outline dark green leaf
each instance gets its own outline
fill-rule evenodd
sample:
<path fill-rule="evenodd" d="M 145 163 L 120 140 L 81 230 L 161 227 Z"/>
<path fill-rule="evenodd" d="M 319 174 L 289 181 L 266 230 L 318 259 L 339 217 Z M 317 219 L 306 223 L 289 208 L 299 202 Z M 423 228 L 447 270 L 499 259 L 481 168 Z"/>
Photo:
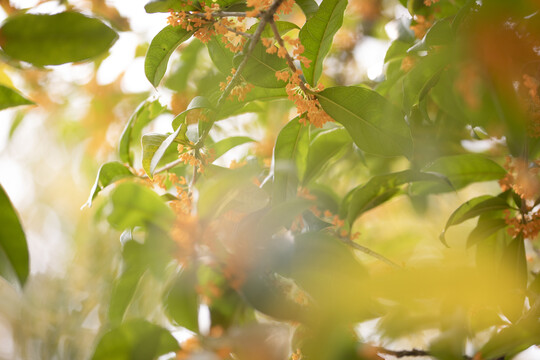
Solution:
<path fill-rule="evenodd" d="M 31 105 L 35 103 L 25 98 L 16 91 L 10 88 L 0 84 L 0 111 L 7 108 L 14 107 L 22 105 Z"/>
<path fill-rule="evenodd" d="M 476 227 L 472 231 L 469 236 L 467 240 L 467 247 L 470 247 L 487 238 L 492 235 L 496 232 L 506 227 L 507 225 L 504 219 L 496 218 L 489 217 L 487 213 L 479 216 L 478 222 Z"/>
<path fill-rule="evenodd" d="M 26 237 L 15 209 L 2 186 L 0 185 L 0 271 L 0 275 L 7 280 L 16 284 L 24 285 L 29 274 L 29 255 Z"/>
<path fill-rule="evenodd" d="M 118 162 L 110 162 L 102 165 L 98 171 L 95 182 L 90 192 L 89 198 L 85 206 L 91 207 L 93 199 L 96 197 L 99 192 L 109 185 L 121 179 L 128 177 L 134 176 L 128 168 L 122 164 Z"/>
<path fill-rule="evenodd" d="M 166 108 L 157 100 L 151 102 L 147 100 L 139 105 L 128 121 L 122 133 L 119 145 L 119 156 L 122 161 L 133 166 L 133 155 L 130 150 L 131 144 L 134 141 L 139 141 L 139 137 L 142 130 L 147 124 L 161 114 Z"/>
<path fill-rule="evenodd" d="M 302 181 L 305 186 L 327 163 L 333 157 L 346 145 L 353 142 L 345 129 L 333 129 L 319 133 L 310 143 L 305 172 Z"/>
<path fill-rule="evenodd" d="M 52 15 L 44 14 L 18 14 L 7 18 L 0 29 L 0 45 L 8 56 L 17 60 L 25 61 L 37 66 L 55 65 L 86 60 L 97 56 L 105 52 L 111 47 L 118 37 L 115 31 L 96 18 L 92 18 L 76 12 L 64 12 Z"/>
<path fill-rule="evenodd" d="M 183 42 L 187 40 L 191 37 L 192 33 L 185 30 L 179 26 L 175 27 L 168 25 L 157 34 L 152 40 L 147 52 L 145 60 L 145 72 L 147 79 L 151 82 L 154 87 L 158 86 L 167 69 L 168 62 L 170 57 L 177 47 Z"/>
<path fill-rule="evenodd" d="M 409 129 L 400 111 L 379 94 L 366 88 L 360 87 L 332 87 L 317 94 L 320 103 L 325 111 L 336 121 L 342 124 L 347 130 L 358 147 L 366 152 L 386 156 L 393 156 L 402 155 L 409 156 L 412 152 L 412 140 Z"/>
<path fill-rule="evenodd" d="M 214 155 L 214 159 L 217 159 L 224 154 L 233 148 L 240 145 L 245 144 L 249 142 L 254 142 L 255 140 L 249 137 L 241 136 L 232 136 L 234 137 L 229 137 L 222 140 L 218 142 L 210 147 L 215 151 Z"/>
<path fill-rule="evenodd" d="M 111 197 L 112 208 L 109 213 L 107 218 L 110 224 L 117 229 L 122 230 L 139 226 L 146 227 L 150 225 L 154 225 L 164 230 L 168 229 L 175 217 L 172 211 L 162 200 L 156 193 L 144 186 L 134 183 L 122 183 L 112 192 Z"/>
<path fill-rule="evenodd" d="M 300 7 L 305 15 L 307 20 L 311 19 L 313 16 L 317 11 L 319 7 L 319 6 L 315 0 L 295 0 L 296 4 Z"/>
<path fill-rule="evenodd" d="M 315 86 L 322 72 L 324 59 L 329 51 L 335 34 L 339 29 L 343 22 L 343 14 L 347 5 L 347 0 L 323 0 L 320 6 L 313 16 L 305 24 L 302 28 L 299 34 L 299 38 L 305 49 L 303 56 L 307 57 L 311 62 L 307 68 L 302 64 L 303 73 L 308 83 Z"/>
<path fill-rule="evenodd" d="M 453 188 L 439 184 L 432 183 L 430 184 L 415 184 L 412 189 L 413 193 L 418 193 L 422 194 L 438 192 L 445 192 L 460 189 L 472 183 L 493 180 L 497 180 L 505 176 L 506 172 L 502 167 L 490 159 L 481 155 L 471 154 L 458 155 L 443 157 L 424 167 L 422 171 L 442 174 L 450 180 Z"/>
<path fill-rule="evenodd" d="M 198 294 L 196 290 L 197 281 L 195 272 L 190 269 L 183 269 L 175 278 L 164 295 L 163 301 L 166 312 L 169 318 L 177 324 L 191 331 L 195 332 L 199 332 L 198 321 Z"/>
<path fill-rule="evenodd" d="M 286 82 L 277 79 L 275 73 L 288 68 L 286 60 L 279 57 L 275 54 L 270 54 L 266 52 L 266 48 L 260 42 L 255 45 L 254 51 L 250 54 L 242 75 L 248 82 L 254 85 L 266 88 L 277 88 L 286 86 Z M 244 57 L 242 54 L 238 54 L 233 59 L 233 64 L 236 68 L 241 63 Z"/>
<path fill-rule="evenodd" d="M 295 118 L 288 123 L 280 132 L 277 137 L 274 152 L 273 163 L 274 175 L 272 200 L 274 205 L 280 203 L 288 199 L 296 197 L 298 182 L 305 170 L 307 156 L 309 145 L 309 137 L 308 128 L 299 122 L 299 118 Z"/>
<path fill-rule="evenodd" d="M 91 360 L 107 360 L 111 359 L 124 360 L 152 360 L 162 355 L 179 350 L 179 344 L 172 335 L 165 329 L 141 319 L 135 319 L 127 321 L 121 325 L 106 332 L 99 341 Z"/>

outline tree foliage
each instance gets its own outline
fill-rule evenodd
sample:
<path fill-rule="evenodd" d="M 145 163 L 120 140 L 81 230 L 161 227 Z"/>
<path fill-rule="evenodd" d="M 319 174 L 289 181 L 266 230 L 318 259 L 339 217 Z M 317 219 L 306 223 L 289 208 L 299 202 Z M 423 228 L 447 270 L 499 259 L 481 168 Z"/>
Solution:
<path fill-rule="evenodd" d="M 380 359 L 384 356 L 430 356 L 440 360 L 509 358 L 534 345 L 540 345 L 540 278 L 538 271 L 540 120 L 540 22 L 539 1 L 399 0 L 391 6 L 408 10 L 410 17 L 388 18 L 380 1 L 216 0 L 212 1 L 152 0 L 145 7 L 146 13 L 168 13 L 168 22 L 146 47 L 143 72 L 158 94 L 142 94 L 131 116 L 115 120 L 123 130 L 98 170 L 86 206 L 96 208 L 94 226 L 108 225 L 121 238 L 121 264 L 112 277 L 109 296 L 103 302 L 99 333 L 90 352 L 93 359 L 152 359 L 161 356 L 180 359 Z M 128 31 L 114 7 L 94 7 L 90 16 L 62 0 L 64 10 L 55 14 L 33 14 L 1 1 L 8 16 L 0 27 L 0 44 L 6 64 L 23 77 L 31 71 L 73 62 L 94 61 L 97 69 L 121 31 Z M 23 289 L 30 271 L 26 239 L 16 212 L 5 191 L 0 186 L 0 275 Z M 463 199 L 430 241 L 440 255 L 424 258 L 411 256 L 415 247 L 400 232 L 403 207 L 412 208 L 420 232 L 433 226 L 429 220 L 440 202 L 457 193 Z M 359 79 L 348 69 L 355 53 L 357 31 L 361 28 L 365 36 L 384 37 L 379 26 L 395 29 L 384 60 L 384 74 L 375 79 Z M 37 96 L 26 98 L 10 84 L 0 85 L 0 108 L 41 105 Z M 392 350 L 383 346 L 431 330 L 434 335 L 419 349 Z M 384 236 L 368 233 L 375 216 L 396 238 L 390 247 L 378 246 Z M 358 329 L 375 318 L 376 342 L 363 337 Z M 143 310 L 145 297 L 160 302 L 154 312 Z M 151 126 L 167 118 L 169 131 L 153 132 Z M 179 342 L 171 335 L 180 329 L 189 330 L 189 339 Z M 162 92 L 172 94 L 171 104 L 163 105 Z M 245 124 L 245 133 L 234 133 L 239 124 Z M 160 290 L 145 293 L 148 283 Z"/>

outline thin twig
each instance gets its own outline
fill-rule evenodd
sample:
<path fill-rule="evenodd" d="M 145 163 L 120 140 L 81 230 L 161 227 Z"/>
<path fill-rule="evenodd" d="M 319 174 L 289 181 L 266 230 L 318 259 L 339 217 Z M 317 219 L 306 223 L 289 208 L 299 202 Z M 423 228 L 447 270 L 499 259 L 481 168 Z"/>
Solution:
<path fill-rule="evenodd" d="M 410 350 L 391 350 L 381 347 L 374 347 L 376 352 L 380 354 L 390 355 L 398 358 L 407 357 L 418 357 L 425 356 L 432 357 L 433 355 L 429 352 L 425 350 L 414 349 Z M 467 355 L 463 355 L 462 358 L 465 360 L 472 360 L 473 358 Z"/>
<path fill-rule="evenodd" d="M 356 250 L 360 251 L 377 259 L 395 268 L 402 268 L 399 265 L 382 255 L 372 250 L 353 241 L 347 238 L 341 238 L 342 241 Z"/>
<path fill-rule="evenodd" d="M 212 12 L 212 17 L 216 17 L 220 18 L 225 17 L 247 17 L 246 12 L 232 12 L 218 11 L 216 12 Z M 187 11 L 186 14 L 187 15 L 195 17 L 205 17 L 208 15 L 204 12 L 195 12 Z"/>
<path fill-rule="evenodd" d="M 229 27 L 224 27 L 230 32 L 232 32 L 236 34 L 244 36 L 250 39 L 252 38 L 253 34 L 248 33 L 240 31 L 236 29 Z"/>

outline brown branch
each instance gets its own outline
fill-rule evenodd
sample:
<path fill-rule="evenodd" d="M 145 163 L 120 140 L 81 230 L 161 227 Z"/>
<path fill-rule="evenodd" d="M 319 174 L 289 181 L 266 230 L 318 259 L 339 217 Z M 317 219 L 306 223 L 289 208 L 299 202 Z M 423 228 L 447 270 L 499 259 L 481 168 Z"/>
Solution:
<path fill-rule="evenodd" d="M 429 351 L 416 349 L 408 350 L 391 350 L 381 347 L 374 347 L 375 352 L 379 354 L 391 355 L 397 358 L 408 357 L 423 357 L 425 356 L 432 357 Z M 467 355 L 463 355 L 463 360 L 473 360 L 473 358 Z"/>

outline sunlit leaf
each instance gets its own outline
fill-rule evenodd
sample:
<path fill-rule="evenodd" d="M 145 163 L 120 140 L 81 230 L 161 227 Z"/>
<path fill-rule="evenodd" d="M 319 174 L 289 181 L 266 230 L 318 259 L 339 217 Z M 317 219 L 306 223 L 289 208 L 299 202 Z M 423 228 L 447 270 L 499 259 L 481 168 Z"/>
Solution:
<path fill-rule="evenodd" d="M 201 96 L 195 96 L 190 102 L 185 110 L 176 116 L 172 123 L 172 128 L 176 131 L 180 125 L 180 124 L 184 123 L 187 115 L 190 111 L 198 109 L 212 109 L 213 107 L 209 100 L 205 97 Z"/>
<path fill-rule="evenodd" d="M 26 237 L 15 209 L 12 204 L 3 187 L 0 184 L 0 276 L 15 284 L 24 285 L 30 272 L 29 255 Z"/>
<path fill-rule="evenodd" d="M 347 5 L 347 0 L 323 0 L 318 9 L 310 19 L 303 26 L 299 34 L 299 38 L 305 49 L 303 55 L 311 61 L 308 68 L 302 64 L 303 73 L 308 83 L 312 85 L 316 84 L 322 72 L 324 59 L 330 49 L 334 36 L 341 26 L 343 22 L 343 14 Z"/>
<path fill-rule="evenodd" d="M 130 149 L 132 142 L 139 141 L 139 137 L 142 130 L 146 125 L 158 116 L 165 111 L 166 107 L 162 106 L 158 100 L 150 101 L 147 100 L 139 105 L 128 121 L 121 135 L 119 146 L 119 156 L 122 161 L 133 166 L 133 155 Z"/>
<path fill-rule="evenodd" d="M 192 33 L 185 30 L 181 26 L 173 27 L 169 24 L 159 32 L 152 40 L 148 49 L 145 60 L 145 72 L 147 79 L 151 82 L 154 87 L 158 86 L 166 71 L 169 59 L 172 54 L 181 43 L 187 40 L 191 37 Z"/>
<path fill-rule="evenodd" d="M 100 339 L 91 360 L 120 359 L 124 359 L 151 360 L 165 354 L 179 350 L 178 343 L 168 330 L 148 322 L 142 319 L 132 319 L 106 332 Z"/>
<path fill-rule="evenodd" d="M 128 168 L 122 164 L 118 162 L 110 162 L 102 165 L 101 166 L 96 177 L 96 180 L 90 192 L 89 198 L 85 206 L 91 207 L 93 201 L 99 192 L 109 185 L 121 179 L 128 177 L 134 176 Z"/>
<path fill-rule="evenodd" d="M 144 170 L 151 180 L 152 180 L 154 172 L 159 164 L 166 155 L 167 153 L 172 154 L 177 154 L 176 148 L 173 144 L 178 138 L 182 140 L 178 142 L 185 142 L 186 125 L 184 124 L 178 128 L 176 132 L 169 135 L 155 134 L 154 133 L 146 134 L 142 137 L 143 155 L 142 160 L 142 165 Z"/>
<path fill-rule="evenodd" d="M 0 84 L 0 111 L 7 108 L 14 107 L 24 105 L 31 105 L 35 103 L 25 98 L 16 91 L 10 88 Z"/>
<path fill-rule="evenodd" d="M 229 137 L 222 140 L 218 142 L 211 146 L 214 151 L 213 155 L 215 159 L 217 159 L 230 150 L 237 146 L 245 144 L 250 142 L 254 142 L 255 140 L 249 137 L 243 136 L 232 136 L 234 137 Z"/>
<path fill-rule="evenodd" d="M 395 156 L 402 155 L 409 156 L 412 152 L 412 141 L 409 129 L 400 111 L 376 92 L 363 87 L 333 87 L 316 94 L 324 110 L 336 121 L 342 124 L 347 130 L 358 147 L 366 152 L 386 156 Z"/>
<path fill-rule="evenodd" d="M 314 0 L 295 0 L 296 4 L 300 7 L 305 15 L 307 20 L 311 19 L 313 16 L 317 11 L 319 7 L 318 3 Z"/>
<path fill-rule="evenodd" d="M 45 14 L 34 14 L 22 13 L 8 17 L 0 29 L 0 45 L 6 54 L 13 59 L 25 61 L 37 66 L 52 65 L 83 61 L 97 56 L 107 51 L 114 43 L 118 37 L 115 31 L 96 18 L 92 18 L 76 12 L 62 12 L 53 15 Z"/>
<path fill-rule="evenodd" d="M 292 30 L 301 29 L 296 24 L 286 21 L 275 21 L 276 28 L 277 28 L 280 35 L 283 35 Z M 261 38 L 273 38 L 274 36 L 273 30 L 270 26 L 266 26 L 264 30 L 263 30 L 261 34 Z M 249 28 L 247 32 L 253 34 L 258 27 L 259 23 L 257 23 Z"/>
<path fill-rule="evenodd" d="M 134 183 L 122 183 L 111 193 L 111 201 L 112 207 L 107 218 L 110 224 L 116 228 L 122 230 L 139 226 L 146 227 L 150 225 L 154 225 L 162 229 L 167 230 L 174 219 L 174 214 L 170 208 L 166 205 L 156 193 L 144 186 Z"/>
<path fill-rule="evenodd" d="M 146 13 L 169 13 L 171 9 L 175 11 L 179 11 L 183 10 L 185 11 L 195 9 L 195 7 L 187 5 L 186 2 L 175 0 L 151 0 L 144 6 Z"/>

